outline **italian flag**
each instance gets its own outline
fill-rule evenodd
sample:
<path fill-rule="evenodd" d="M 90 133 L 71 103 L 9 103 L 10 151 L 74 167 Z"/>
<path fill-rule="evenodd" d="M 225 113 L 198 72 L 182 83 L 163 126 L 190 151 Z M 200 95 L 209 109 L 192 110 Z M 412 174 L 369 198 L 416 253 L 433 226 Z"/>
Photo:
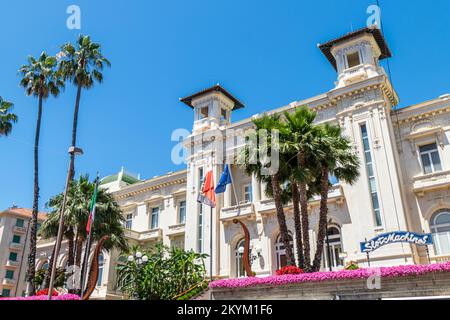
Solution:
<path fill-rule="evenodd" d="M 90 207 L 90 212 L 87 224 L 86 229 L 87 234 L 90 234 L 91 230 L 91 227 L 94 222 L 95 215 L 95 211 L 97 199 L 98 189 L 98 179 L 96 179 L 96 182 L 94 192 L 91 200 Z"/>

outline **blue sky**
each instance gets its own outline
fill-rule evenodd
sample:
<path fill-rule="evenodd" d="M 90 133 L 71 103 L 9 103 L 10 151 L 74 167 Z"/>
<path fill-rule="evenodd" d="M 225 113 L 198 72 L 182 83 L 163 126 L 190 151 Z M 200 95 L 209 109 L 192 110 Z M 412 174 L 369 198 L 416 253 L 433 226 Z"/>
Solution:
<path fill-rule="evenodd" d="M 66 29 L 67 7 L 72 4 L 81 6 L 82 33 L 91 35 L 92 39 L 102 44 L 104 53 L 112 62 L 112 68 L 104 72 L 105 82 L 82 94 L 78 141 L 86 153 L 76 161 L 77 174 L 88 173 L 93 177 L 98 169 L 102 176 L 118 172 L 122 166 L 147 178 L 183 168 L 172 164 L 169 155 L 174 144 L 170 140 L 171 132 L 177 128 L 192 129 L 193 111 L 179 102 L 177 98 L 190 94 L 219 82 L 245 104 L 246 108 L 233 113 L 232 119 L 237 120 L 331 90 L 337 74 L 315 45 L 366 25 L 368 6 L 376 1 L 326 1 L 184 0 L 160 1 L 138 0 L 118 1 L 58 0 L 22 1 L 0 2 L 2 49 L 0 53 L 0 96 L 14 102 L 19 121 L 10 137 L 0 139 L 0 210 L 15 204 L 25 207 L 32 207 L 33 183 L 33 144 L 37 106 L 36 99 L 26 96 L 18 84 L 17 70 L 29 54 L 36 56 L 44 50 L 55 55 L 63 43 L 74 40 L 80 31 Z M 401 99 L 402 107 L 450 92 L 450 66 L 448 59 L 450 52 L 450 0 L 420 1 L 381 1 L 385 36 L 394 56 L 391 60 L 393 83 Z M 67 151 L 70 141 L 75 91 L 69 83 L 59 99 L 50 98 L 44 105 L 40 158 L 41 210 L 50 196 L 63 190 L 68 163 Z"/>

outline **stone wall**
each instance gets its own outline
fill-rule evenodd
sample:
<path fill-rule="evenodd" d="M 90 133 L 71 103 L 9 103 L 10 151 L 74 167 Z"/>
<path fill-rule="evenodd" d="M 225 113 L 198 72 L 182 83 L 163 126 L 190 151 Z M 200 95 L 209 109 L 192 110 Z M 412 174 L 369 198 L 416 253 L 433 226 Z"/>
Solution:
<path fill-rule="evenodd" d="M 334 281 L 314 282 L 275 286 L 262 286 L 243 288 L 215 288 L 211 289 L 211 299 L 216 300 L 334 300 L 338 299 L 343 300 L 366 300 L 398 298 L 450 296 L 450 273 L 431 273 L 426 275 L 410 277 L 381 278 L 379 289 L 368 290 L 367 279 L 338 280 Z"/>

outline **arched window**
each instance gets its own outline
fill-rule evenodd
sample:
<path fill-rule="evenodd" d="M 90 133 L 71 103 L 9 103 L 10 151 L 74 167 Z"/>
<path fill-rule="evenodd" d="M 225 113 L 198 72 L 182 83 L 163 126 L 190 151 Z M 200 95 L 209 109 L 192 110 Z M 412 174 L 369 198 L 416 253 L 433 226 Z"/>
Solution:
<path fill-rule="evenodd" d="M 49 268 L 49 264 L 47 260 L 42 266 L 41 269 L 48 270 Z"/>
<path fill-rule="evenodd" d="M 237 244 L 235 250 L 235 263 L 236 277 L 238 278 L 245 277 L 246 275 L 244 266 L 243 261 L 244 249 L 245 243 L 245 239 L 241 239 Z"/>
<path fill-rule="evenodd" d="M 441 210 L 434 214 L 431 220 L 430 227 L 431 231 L 433 235 L 433 239 L 436 253 L 438 255 L 443 255 L 450 254 L 450 210 Z"/>
<path fill-rule="evenodd" d="M 103 254 L 100 254 L 98 260 L 98 276 L 97 285 L 99 288 L 102 284 L 103 273 L 104 265 L 104 258 Z"/>
<path fill-rule="evenodd" d="M 340 258 L 340 254 L 343 252 L 342 247 L 342 243 L 340 229 L 336 226 L 330 226 L 327 231 L 327 237 L 325 238 L 324 251 L 324 259 L 323 257 L 324 264 L 324 268 L 328 270 L 330 266 L 330 264 L 332 268 L 338 268 L 343 266 L 344 262 L 342 258 Z"/>
<path fill-rule="evenodd" d="M 285 247 L 281 239 L 281 233 L 277 238 L 275 246 L 276 251 L 277 263 L 277 269 L 279 269 L 287 265 L 287 261 L 286 256 Z M 292 251 L 294 252 L 293 242 L 293 238 L 291 234 L 289 234 L 289 240 Z"/>

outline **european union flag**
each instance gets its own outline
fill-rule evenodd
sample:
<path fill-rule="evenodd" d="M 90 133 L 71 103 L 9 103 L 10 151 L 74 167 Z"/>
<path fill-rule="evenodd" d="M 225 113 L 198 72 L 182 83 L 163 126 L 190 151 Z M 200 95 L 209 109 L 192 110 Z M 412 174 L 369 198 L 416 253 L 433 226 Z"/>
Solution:
<path fill-rule="evenodd" d="M 226 187 L 227 185 L 232 183 L 232 179 L 228 164 L 226 164 L 224 170 L 224 171 L 216 187 L 215 192 L 217 194 L 223 193 L 226 191 Z"/>

